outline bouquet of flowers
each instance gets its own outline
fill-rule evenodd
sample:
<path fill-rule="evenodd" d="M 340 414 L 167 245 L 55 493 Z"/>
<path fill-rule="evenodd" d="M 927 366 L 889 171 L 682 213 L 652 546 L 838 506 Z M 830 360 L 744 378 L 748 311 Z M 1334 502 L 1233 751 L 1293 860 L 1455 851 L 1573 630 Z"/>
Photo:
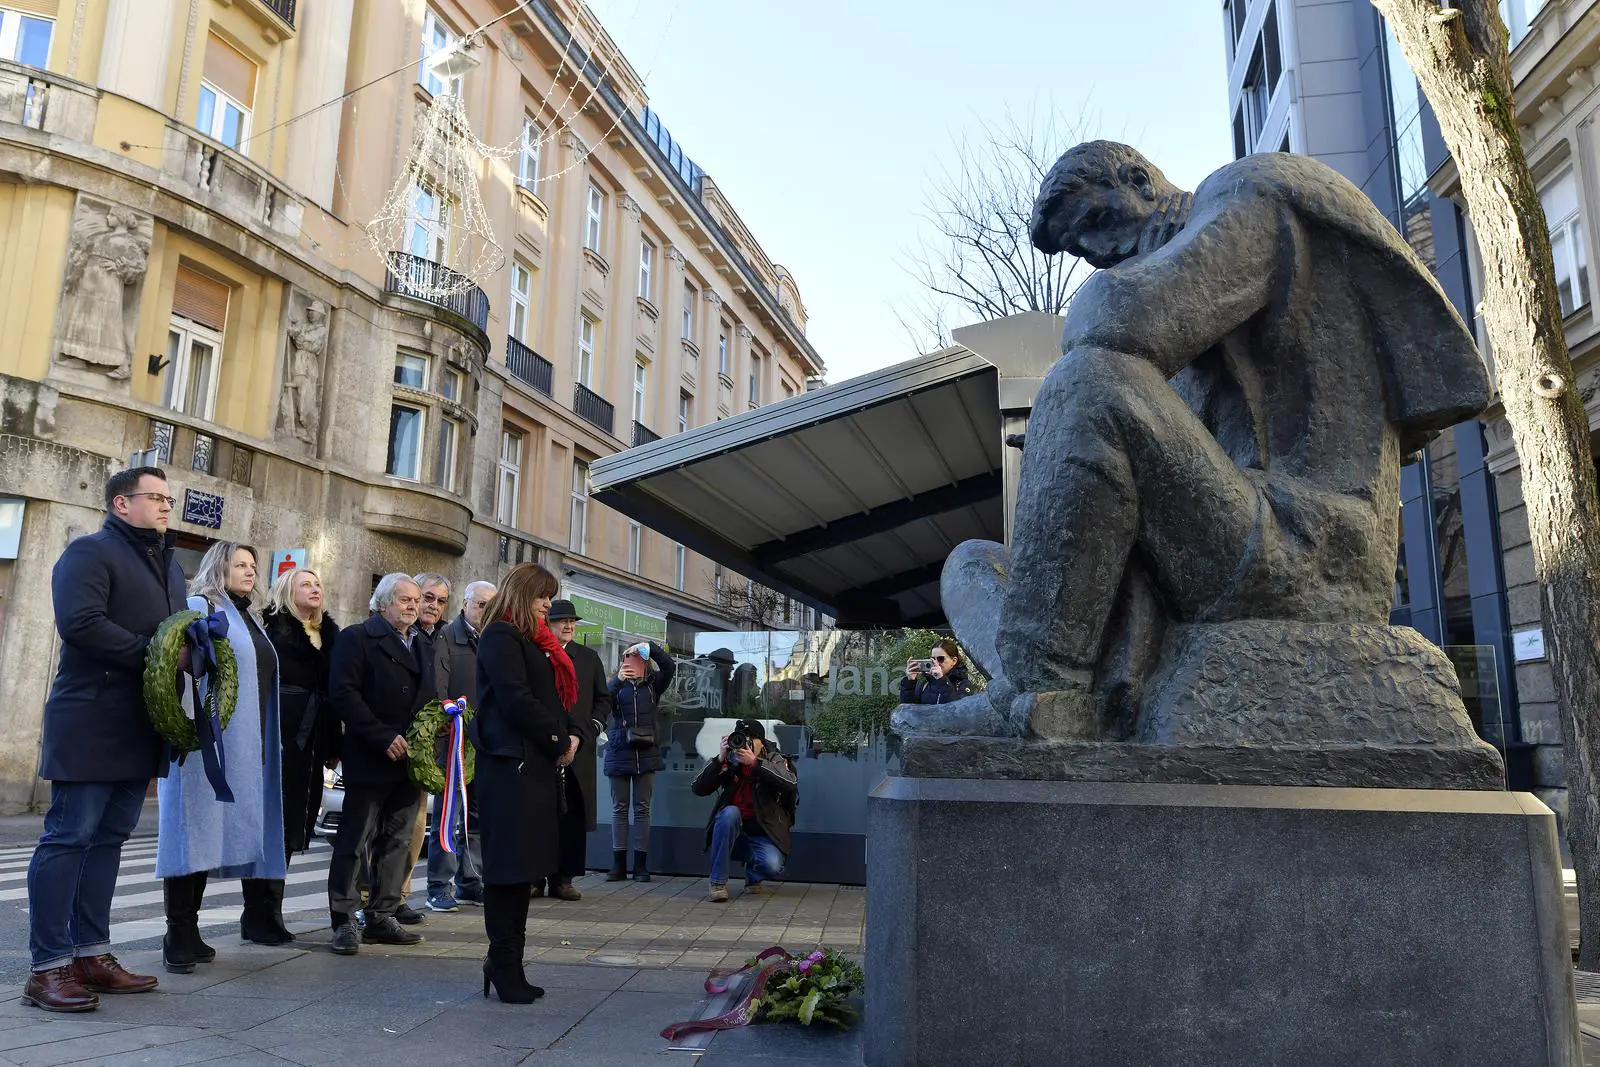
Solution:
<path fill-rule="evenodd" d="M 752 1004 L 756 1021 L 796 1021 L 805 1025 L 822 1022 L 847 1030 L 857 1017 L 857 1011 L 847 1002 L 851 993 L 863 987 L 864 973 L 858 964 L 833 949 L 820 948 L 803 957 L 790 958 L 779 964 L 768 974 L 764 987 Z"/>

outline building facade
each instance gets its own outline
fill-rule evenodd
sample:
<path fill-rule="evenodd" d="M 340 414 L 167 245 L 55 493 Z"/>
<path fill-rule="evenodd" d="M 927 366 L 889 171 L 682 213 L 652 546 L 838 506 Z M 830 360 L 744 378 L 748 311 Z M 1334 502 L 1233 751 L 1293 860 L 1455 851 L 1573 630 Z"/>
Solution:
<path fill-rule="evenodd" d="M 15 811 L 33 802 L 41 712 L 58 648 L 50 604 L 50 567 L 70 538 L 99 527 L 104 479 L 152 449 L 180 501 L 171 529 L 188 569 L 213 539 L 254 543 L 266 562 L 289 553 L 320 572 L 338 620 L 359 620 L 376 576 L 396 570 L 493 579 L 517 561 L 537 560 L 556 572 L 604 641 L 726 630 L 796 609 L 588 499 L 587 463 L 608 454 L 804 392 L 824 367 L 804 335 L 806 314 L 795 278 L 770 260 L 713 181 L 671 140 L 628 62 L 579 0 L 0 0 L 0 270 L 8 280 L 0 306 L 0 736 L 0 809 Z M 413 137 L 443 97 L 459 97 L 473 139 L 505 148 L 477 164 L 474 196 L 435 155 L 413 152 Z M 471 241 L 504 260 L 467 278 L 451 271 Z M 469 36 L 464 69 L 428 63 Z"/>
<path fill-rule="evenodd" d="M 1481 733 L 1506 752 L 1511 786 L 1533 790 L 1559 813 L 1565 810 L 1565 775 L 1558 713 L 1540 625 L 1540 610 L 1517 457 L 1498 401 L 1480 419 L 1458 426 L 1403 472 L 1404 542 L 1397 575 L 1396 620 L 1415 626 L 1450 651 Z M 1305 54 L 1284 57 L 1284 90 L 1270 99 L 1293 131 L 1292 149 L 1316 154 L 1362 187 L 1427 263 L 1478 337 L 1493 376 L 1493 358 L 1476 311 L 1482 288 L 1477 256 L 1454 168 L 1434 118 L 1392 35 L 1368 3 L 1312 4 L 1277 0 L 1281 34 L 1302 42 L 1306 20 L 1315 20 L 1319 64 L 1329 49 L 1340 54 L 1327 69 L 1303 70 Z M 1517 107 L 1526 155 L 1535 172 L 1548 221 L 1567 333 L 1592 425 L 1600 425 L 1595 396 L 1600 392 L 1600 335 L 1593 318 L 1585 233 L 1600 201 L 1592 123 L 1600 108 L 1593 68 L 1600 55 L 1600 6 L 1592 0 L 1501 0 L 1500 13 L 1508 27 Z M 1230 54 L 1230 82 L 1240 117 L 1251 114 L 1245 77 Z M 1236 12 L 1224 8 L 1230 34 Z M 1266 4 L 1243 4 L 1252 15 Z M 1331 143 L 1320 128 L 1331 122 Z M 1360 153 L 1343 150 L 1359 140 Z"/>

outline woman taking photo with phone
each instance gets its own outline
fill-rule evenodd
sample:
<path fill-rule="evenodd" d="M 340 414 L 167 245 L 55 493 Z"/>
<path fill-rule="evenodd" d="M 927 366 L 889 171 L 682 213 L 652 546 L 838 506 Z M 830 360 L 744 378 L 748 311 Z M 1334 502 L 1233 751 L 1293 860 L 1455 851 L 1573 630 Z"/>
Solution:
<path fill-rule="evenodd" d="M 900 700 L 902 704 L 933 705 L 952 702 L 970 694 L 968 672 L 961 660 L 956 641 L 946 638 L 934 644 L 926 661 L 908 660 L 905 676 L 900 683 Z"/>
<path fill-rule="evenodd" d="M 676 665 L 667 651 L 652 642 L 641 642 L 625 649 L 619 670 L 609 684 L 613 709 L 607 735 L 604 769 L 611 785 L 612 809 L 613 864 L 606 880 L 619 881 L 628 878 L 626 865 L 629 840 L 629 816 L 632 812 L 633 880 L 650 882 L 647 860 L 653 775 L 665 766 L 659 744 L 659 702 L 675 675 Z"/>

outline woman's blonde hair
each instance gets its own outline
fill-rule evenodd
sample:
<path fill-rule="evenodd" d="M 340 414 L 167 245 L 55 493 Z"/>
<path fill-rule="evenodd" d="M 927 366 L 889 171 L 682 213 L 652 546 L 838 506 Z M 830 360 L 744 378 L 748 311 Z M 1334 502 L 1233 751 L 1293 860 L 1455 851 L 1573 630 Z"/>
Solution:
<path fill-rule="evenodd" d="M 292 617 L 298 618 L 294 605 L 294 590 L 297 579 L 302 575 L 309 575 L 320 580 L 320 576 L 314 571 L 308 568 L 298 568 L 281 575 L 272 583 L 268 600 L 270 609 L 276 612 Z M 326 609 L 320 604 L 314 610 L 309 622 L 316 627 L 321 627 Z"/>
<path fill-rule="evenodd" d="M 213 544 L 204 555 L 189 588 L 189 595 L 202 597 L 214 608 L 222 606 L 230 597 L 226 586 L 233 554 L 239 550 L 247 551 L 256 563 L 258 575 L 257 582 L 246 599 L 251 610 L 255 610 L 260 606 L 261 600 L 259 573 L 259 554 L 253 546 L 237 542 L 221 541 Z"/>
<path fill-rule="evenodd" d="M 552 573 L 536 563 L 526 562 L 513 567 L 498 586 L 496 594 L 487 606 L 482 622 L 484 628 L 499 620 L 508 621 L 528 639 L 533 641 L 538 625 L 538 617 L 534 610 L 534 601 L 540 598 L 553 598 L 559 590 L 559 583 Z"/>

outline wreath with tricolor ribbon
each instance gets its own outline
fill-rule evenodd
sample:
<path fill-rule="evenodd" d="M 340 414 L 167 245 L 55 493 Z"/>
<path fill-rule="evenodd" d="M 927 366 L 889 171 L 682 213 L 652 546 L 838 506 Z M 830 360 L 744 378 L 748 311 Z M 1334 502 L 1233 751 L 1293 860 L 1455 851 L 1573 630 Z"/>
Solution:
<path fill-rule="evenodd" d="M 441 796 L 441 806 L 435 821 L 442 847 L 448 852 L 456 851 L 452 831 L 458 813 L 465 817 L 466 787 L 473 779 L 475 772 L 475 750 L 466 736 L 466 727 L 475 713 L 464 696 L 453 699 L 433 700 L 418 713 L 406 735 L 408 748 L 407 765 L 410 779 L 425 792 Z"/>

